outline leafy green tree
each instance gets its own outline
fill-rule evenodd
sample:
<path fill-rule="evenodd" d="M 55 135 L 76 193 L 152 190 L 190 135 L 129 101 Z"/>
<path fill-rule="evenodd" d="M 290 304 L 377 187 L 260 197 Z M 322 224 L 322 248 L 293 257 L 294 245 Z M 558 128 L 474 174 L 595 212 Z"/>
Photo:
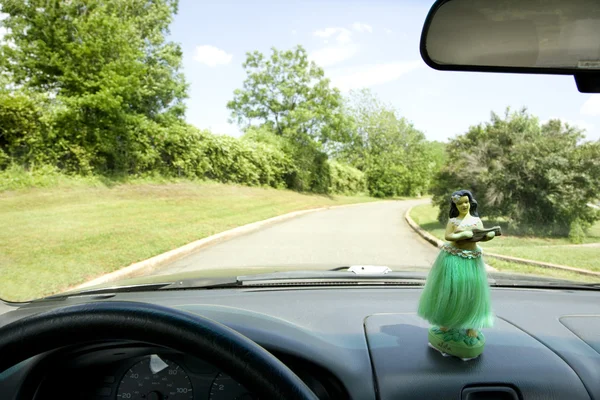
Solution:
<path fill-rule="evenodd" d="M 351 121 L 342 108 L 343 100 L 338 90 L 331 87 L 329 80 L 325 78 L 323 70 L 314 63 L 309 61 L 306 50 L 299 45 L 294 50 L 280 51 L 273 48 L 269 58 L 257 51 L 248 54 L 243 66 L 246 70 L 247 76 L 242 89 L 235 90 L 233 99 L 226 105 L 231 111 L 231 118 L 246 131 L 253 128 L 265 129 L 284 139 L 284 149 L 294 161 L 296 167 L 288 177 L 287 187 L 295 190 L 328 193 L 331 187 L 331 174 L 327 153 L 328 149 L 348 140 L 351 129 Z"/>
<path fill-rule="evenodd" d="M 463 188 L 471 189 L 480 203 L 485 216 L 507 218 L 514 232 L 540 235 L 549 234 L 566 236 L 571 231 L 576 232 L 586 228 L 600 217 L 596 211 L 586 205 L 600 193 L 600 142 L 582 142 L 583 136 L 580 130 L 556 120 L 540 125 L 539 120 L 524 109 L 517 112 L 506 111 L 504 117 L 493 113 L 490 122 L 471 127 L 467 133 L 451 140 L 448 146 L 448 164 L 438 175 L 434 187 L 434 201 L 440 208 L 440 220 L 447 218 L 448 199 L 452 191 Z"/>
<path fill-rule="evenodd" d="M 431 178 L 436 174 L 441 171 L 447 162 L 447 154 L 446 150 L 447 144 L 443 142 L 432 141 L 427 143 L 426 147 L 429 154 L 431 158 L 432 168 Z M 434 179 L 430 179 L 430 185 L 433 184 L 433 180 Z"/>
<path fill-rule="evenodd" d="M 183 117 L 186 86 L 183 76 L 180 72 L 182 54 L 179 46 L 166 40 L 169 25 L 177 8 L 177 0 L 85 0 L 59 1 L 37 0 L 3 0 L 1 10 L 9 16 L 1 23 L 9 30 L 0 49 L 0 67 L 17 88 L 49 95 L 53 99 L 52 124 L 56 132 L 55 151 L 59 153 L 59 165 L 81 172 L 90 170 L 132 172 L 154 167 L 159 158 L 161 128 L 180 123 Z"/>
<path fill-rule="evenodd" d="M 346 140 L 349 129 L 347 116 L 342 112 L 342 97 L 337 89 L 330 87 L 330 81 L 324 77 L 324 70 L 309 60 L 306 50 L 300 45 L 293 50 L 282 51 L 273 48 L 269 58 L 257 51 L 247 53 L 243 66 L 246 70 L 247 76 L 242 89 L 235 90 L 233 99 L 226 105 L 231 111 L 232 119 L 245 129 L 254 125 L 265 125 L 278 135 L 295 134 L 313 139 L 323 144 L 331 140 L 342 142 Z"/>
<path fill-rule="evenodd" d="M 423 133 L 415 129 L 413 125 L 404 118 L 399 117 L 397 111 L 391 107 L 382 103 L 369 89 L 351 92 L 346 105 L 346 112 L 352 117 L 353 129 L 351 140 L 336 150 L 336 157 L 346 162 L 365 172 L 369 191 L 373 196 L 384 197 L 407 195 L 418 195 L 423 193 L 428 189 L 430 180 L 435 164 L 430 147 Z"/>

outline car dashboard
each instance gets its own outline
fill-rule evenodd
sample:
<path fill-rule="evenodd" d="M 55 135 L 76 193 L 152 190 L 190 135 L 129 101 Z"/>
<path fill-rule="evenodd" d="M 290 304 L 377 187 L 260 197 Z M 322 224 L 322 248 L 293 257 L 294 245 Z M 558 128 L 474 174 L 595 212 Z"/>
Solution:
<path fill-rule="evenodd" d="M 97 296 L 77 296 L 16 306 L 1 305 L 0 325 L 40 312 L 63 306 L 92 301 L 132 301 L 152 303 L 194 313 L 225 324 L 265 347 L 289 367 L 322 399 L 579 399 L 600 399 L 600 292 L 589 290 L 511 288 L 493 288 L 492 293 L 496 322 L 493 328 L 485 329 L 486 347 L 482 357 L 467 362 L 451 357 L 444 357 L 427 346 L 427 323 L 415 315 L 421 287 L 337 287 L 324 285 L 317 287 L 263 287 L 228 289 L 166 291 L 108 294 Z M 210 360 L 202 360 L 144 343 L 115 342 L 95 343 L 63 348 L 31 358 L 0 374 L 0 399 L 86 398 L 91 399 L 251 399 L 256 398 L 231 377 L 214 367 Z"/>
<path fill-rule="evenodd" d="M 180 399 L 217 400 L 243 399 L 247 400 L 258 399 L 234 379 L 209 362 L 167 349 L 140 343 L 114 342 L 63 349 L 45 357 L 29 375 L 24 386 L 30 389 L 28 393 L 22 392 L 20 396 L 39 399 L 50 399 L 65 398 L 103 400 L 112 399 L 163 399 L 176 400 Z M 313 391 L 321 399 L 343 399 L 348 397 L 339 381 L 325 370 L 300 359 L 282 354 L 277 354 L 278 358 L 294 371 Z"/>

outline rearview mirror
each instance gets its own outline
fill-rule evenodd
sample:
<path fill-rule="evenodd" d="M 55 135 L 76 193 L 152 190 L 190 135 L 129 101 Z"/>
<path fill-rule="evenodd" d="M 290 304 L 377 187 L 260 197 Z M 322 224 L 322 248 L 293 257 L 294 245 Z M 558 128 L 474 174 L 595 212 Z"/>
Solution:
<path fill-rule="evenodd" d="M 422 58 L 430 67 L 440 70 L 521 73 L 574 75 L 580 92 L 591 93 L 600 93 L 600 1 L 596 0 L 438 0 L 429 12 L 423 28 L 420 45 Z"/>

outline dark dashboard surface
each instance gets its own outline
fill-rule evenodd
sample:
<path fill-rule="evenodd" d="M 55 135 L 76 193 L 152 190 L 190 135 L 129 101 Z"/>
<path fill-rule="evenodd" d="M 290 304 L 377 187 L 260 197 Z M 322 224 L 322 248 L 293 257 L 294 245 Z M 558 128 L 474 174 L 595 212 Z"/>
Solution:
<path fill-rule="evenodd" d="M 195 399 L 208 400 L 252 400 L 258 398 L 231 377 L 209 362 L 167 349 L 140 343 L 114 342 L 101 344 L 74 347 L 46 356 L 28 376 L 23 386 L 27 388 L 21 395 L 41 399 L 51 399 L 64 398 L 97 400 L 118 399 L 191 400 Z M 307 361 L 284 354 L 274 353 L 291 369 L 323 400 L 341 400 L 349 398 L 342 384 L 329 372 Z"/>
<path fill-rule="evenodd" d="M 468 362 L 443 357 L 427 346 L 426 323 L 414 315 L 421 288 L 366 287 L 362 288 L 301 287 L 296 288 L 260 288 L 150 292 L 95 296 L 75 296 L 68 299 L 34 303 L 20 307 L 1 306 L 0 325 L 45 310 L 88 301 L 106 301 L 121 300 L 147 302 L 189 311 L 218 321 L 242 333 L 279 357 L 304 379 L 322 390 L 320 398 L 337 398 L 345 393 L 352 399 L 418 399 L 423 398 L 460 399 L 465 388 L 508 387 L 524 399 L 600 399 L 600 292 L 592 291 L 494 288 L 491 293 L 497 318 L 494 328 L 484 330 L 488 342 L 481 358 Z M 164 371 L 173 370 L 171 361 L 180 366 L 190 377 L 193 396 L 184 398 L 209 399 L 221 372 L 211 369 L 210 360 L 191 360 L 146 346 L 120 343 L 105 349 L 79 349 L 61 357 L 61 362 L 50 367 L 40 368 L 50 357 L 36 357 L 0 375 L 0 399 L 12 399 L 20 385 L 35 386 L 35 380 L 63 371 L 70 373 L 77 370 L 96 380 L 99 387 L 111 386 L 110 394 L 101 398 L 118 399 L 118 383 L 138 361 L 146 365 L 153 353 L 168 365 Z M 102 385 L 109 375 L 115 380 L 114 385 Z M 236 382 L 223 377 L 223 388 Z M 111 359 L 112 354 L 122 353 L 119 359 Z M 68 390 L 69 385 L 64 383 L 58 386 Z M 212 397 L 221 399 L 237 397 Z"/>

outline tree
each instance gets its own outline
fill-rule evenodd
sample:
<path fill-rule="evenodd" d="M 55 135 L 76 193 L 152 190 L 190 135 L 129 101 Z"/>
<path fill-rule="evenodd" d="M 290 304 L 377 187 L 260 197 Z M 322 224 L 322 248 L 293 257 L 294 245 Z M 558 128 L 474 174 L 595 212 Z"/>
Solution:
<path fill-rule="evenodd" d="M 433 141 L 427 143 L 427 147 L 433 164 L 432 172 L 432 176 L 440 171 L 444 167 L 447 162 L 447 155 L 446 150 L 447 144 L 443 142 Z M 431 179 L 431 184 L 433 181 Z"/>
<path fill-rule="evenodd" d="M 246 60 L 243 64 L 247 74 L 242 89 L 235 90 L 233 99 L 226 105 L 231 111 L 231 118 L 246 130 L 249 126 L 265 125 L 279 135 L 292 135 L 305 136 L 324 144 L 331 140 L 336 141 L 346 141 L 348 132 L 348 119 L 342 111 L 342 98 L 338 90 L 330 87 L 330 81 L 324 77 L 324 71 L 314 63 L 309 61 L 306 51 L 301 45 L 292 50 L 280 51 L 273 47 L 269 58 L 257 51 L 247 53 Z"/>
<path fill-rule="evenodd" d="M 600 217 L 595 210 L 586 205 L 600 192 L 600 142 L 583 143 L 582 131 L 554 119 L 540 126 L 539 120 L 524 109 L 517 112 L 506 111 L 503 117 L 493 114 L 490 122 L 471 127 L 467 133 L 451 140 L 448 146 L 448 165 L 438 174 L 434 187 L 434 201 L 440 208 L 440 221 L 447 217 L 448 199 L 453 190 L 464 188 L 473 190 L 487 217 L 507 217 L 514 231 L 540 235 L 549 234 L 566 236 L 573 229 L 585 228 Z"/>
<path fill-rule="evenodd" d="M 0 66 L 18 90 L 25 90 L 46 94 L 53 99 L 52 111 L 53 125 L 56 130 L 56 151 L 61 151 L 60 159 L 63 166 L 81 171 L 87 168 L 110 171 L 134 172 L 138 169 L 148 167 L 158 160 L 162 128 L 182 121 L 186 86 L 180 71 L 182 54 L 178 45 L 165 41 L 169 25 L 177 8 L 177 0 L 86 0 L 58 1 L 36 0 L 4 0 L 1 11 L 9 15 L 2 23 L 9 30 L 0 49 Z"/>
<path fill-rule="evenodd" d="M 352 117 L 353 129 L 350 140 L 337 149 L 336 157 L 365 172 L 370 193 L 375 196 L 380 197 L 407 195 L 418 195 L 424 193 L 428 188 L 435 163 L 432 157 L 432 152 L 423 134 L 404 118 L 400 117 L 395 109 L 382 103 L 369 89 L 351 92 L 346 104 L 346 112 Z"/>
<path fill-rule="evenodd" d="M 247 76 L 242 89 L 235 90 L 233 99 L 226 105 L 231 111 L 231 118 L 246 131 L 256 128 L 265 129 L 284 139 L 286 153 L 294 160 L 295 169 L 288 177 L 287 187 L 295 190 L 327 193 L 331 186 L 331 175 L 328 162 L 328 149 L 348 139 L 352 123 L 342 108 L 342 98 L 338 90 L 330 87 L 330 81 L 324 77 L 324 71 L 309 60 L 305 49 L 298 45 L 294 50 L 280 51 L 273 48 L 269 59 L 257 51 L 248 54 L 243 66 L 246 70 Z"/>

